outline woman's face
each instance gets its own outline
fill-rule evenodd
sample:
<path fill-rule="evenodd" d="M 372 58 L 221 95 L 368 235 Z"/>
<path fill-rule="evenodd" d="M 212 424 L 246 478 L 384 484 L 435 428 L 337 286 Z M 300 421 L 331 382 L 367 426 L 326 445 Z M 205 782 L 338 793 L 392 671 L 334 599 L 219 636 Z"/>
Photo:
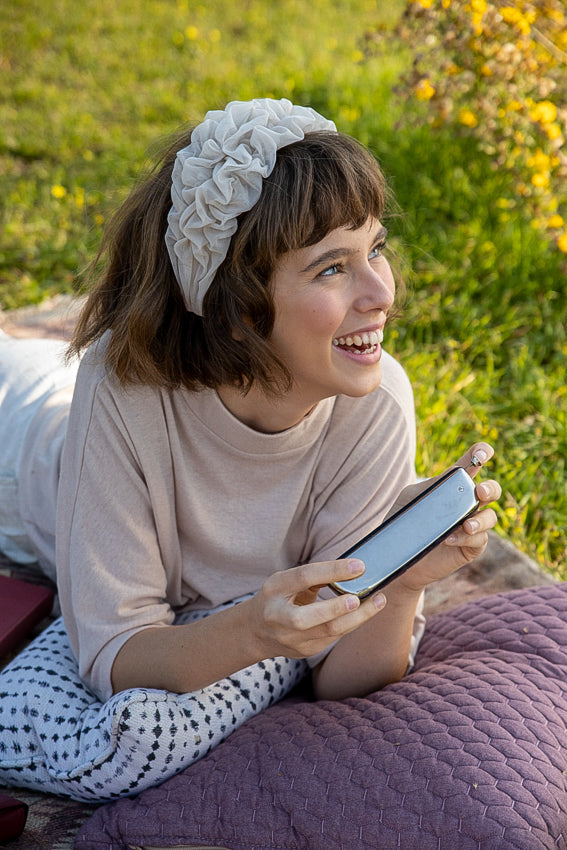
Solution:
<path fill-rule="evenodd" d="M 274 351 L 291 371 L 294 381 L 288 402 L 297 402 L 298 410 L 305 406 L 305 411 L 324 398 L 340 394 L 356 397 L 365 395 L 377 388 L 381 380 L 381 345 L 386 317 L 394 301 L 395 284 L 389 263 L 382 254 L 387 231 L 376 219 L 371 219 L 359 230 L 336 229 L 315 245 L 285 254 L 278 263 L 272 281 L 276 316 L 270 343 Z"/>

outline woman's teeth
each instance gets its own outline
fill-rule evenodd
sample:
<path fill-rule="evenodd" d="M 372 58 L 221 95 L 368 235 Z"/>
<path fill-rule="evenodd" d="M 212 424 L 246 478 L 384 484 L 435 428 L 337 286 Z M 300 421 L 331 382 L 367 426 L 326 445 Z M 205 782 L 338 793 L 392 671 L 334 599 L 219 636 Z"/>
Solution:
<path fill-rule="evenodd" d="M 332 345 L 343 348 L 350 349 L 354 352 L 361 353 L 368 353 L 374 351 L 377 345 L 383 341 L 383 331 L 381 330 L 360 334 L 355 334 L 351 336 L 335 338 Z"/>

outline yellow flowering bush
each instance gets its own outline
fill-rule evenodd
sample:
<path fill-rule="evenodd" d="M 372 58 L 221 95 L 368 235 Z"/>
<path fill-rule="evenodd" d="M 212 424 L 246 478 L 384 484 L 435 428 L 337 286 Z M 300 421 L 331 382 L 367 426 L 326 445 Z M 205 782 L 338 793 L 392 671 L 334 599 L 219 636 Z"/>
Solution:
<path fill-rule="evenodd" d="M 455 126 L 460 132 L 472 134 L 486 153 L 492 158 L 495 169 L 505 169 L 510 175 L 510 194 L 500 209 L 504 221 L 513 207 L 520 207 L 532 217 L 534 223 L 562 252 L 567 252 L 567 7 L 562 0 L 416 0 L 408 3 L 396 34 L 412 51 L 414 61 L 399 90 L 405 98 L 424 102 L 426 111 L 418 110 L 419 120 L 429 122 L 432 127 Z"/>

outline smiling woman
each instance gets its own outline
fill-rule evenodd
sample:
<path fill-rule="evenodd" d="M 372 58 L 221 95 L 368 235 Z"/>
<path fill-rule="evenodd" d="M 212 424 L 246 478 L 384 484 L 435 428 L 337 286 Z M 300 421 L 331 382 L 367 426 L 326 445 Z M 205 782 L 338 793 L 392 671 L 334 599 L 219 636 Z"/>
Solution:
<path fill-rule="evenodd" d="M 394 299 L 395 285 L 390 266 L 377 245 L 384 246 L 384 227 L 371 218 L 365 225 L 356 229 L 341 228 L 333 230 L 315 245 L 289 252 L 283 256 L 272 278 L 275 307 L 275 320 L 270 339 L 271 347 L 281 361 L 286 363 L 293 376 L 293 387 L 279 402 L 285 404 L 290 426 L 295 424 L 316 404 L 323 399 L 341 394 L 348 396 L 363 396 L 377 388 L 381 379 L 380 363 L 382 350 L 378 342 Z M 291 413 L 290 407 L 295 401 L 296 413 Z M 370 345 L 369 334 L 373 334 L 374 344 Z"/>
<path fill-rule="evenodd" d="M 404 676 L 423 631 L 423 588 L 481 554 L 496 517 L 490 507 L 476 513 L 443 544 L 380 592 L 361 602 L 355 594 L 334 595 L 325 585 L 362 575 L 362 562 L 338 557 L 377 525 L 393 507 L 411 499 L 414 481 L 415 427 L 411 388 L 402 367 L 381 348 L 395 299 L 395 280 L 384 253 L 387 189 L 380 168 L 367 150 L 313 110 L 283 101 L 232 102 L 174 140 L 154 172 L 133 193 L 111 225 L 98 260 L 106 260 L 100 279 L 94 281 L 69 351 L 83 357 L 61 392 L 36 396 L 41 350 L 33 348 L 37 370 L 29 370 L 30 343 L 4 337 L 2 421 L 20 443 L 0 464 L 18 490 L 18 506 L 0 525 L 0 545 L 25 560 L 32 548 L 57 578 L 63 618 L 56 640 L 67 640 L 74 654 L 72 677 L 104 705 L 116 705 L 114 694 L 152 688 L 185 697 L 196 759 L 249 716 L 282 696 L 310 670 L 316 697 L 335 698 L 366 694 Z M 146 786 L 180 769 L 173 756 L 152 772 L 154 746 L 140 773 Z M 114 795 L 134 792 L 118 775 L 92 785 Z M 482 508 L 500 495 L 499 484 L 487 481 L 475 489 Z M 493 454 L 489 445 L 477 443 L 459 461 L 467 468 L 474 453 L 483 462 Z M 35 400 L 32 417 L 26 395 Z M 68 385 L 75 388 L 70 407 Z"/>

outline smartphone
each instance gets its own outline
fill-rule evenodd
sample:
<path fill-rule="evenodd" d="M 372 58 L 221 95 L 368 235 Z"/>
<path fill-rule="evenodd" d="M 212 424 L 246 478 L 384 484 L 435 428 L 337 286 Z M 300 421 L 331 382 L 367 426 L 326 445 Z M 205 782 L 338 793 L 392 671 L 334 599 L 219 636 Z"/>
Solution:
<path fill-rule="evenodd" d="M 479 508 L 479 501 L 475 494 L 475 483 L 463 468 L 457 467 L 447 472 L 419 495 L 343 554 L 340 558 L 360 558 L 366 565 L 365 573 L 359 577 L 338 582 L 334 582 L 329 585 L 337 594 L 352 593 L 362 599 L 379 590 L 410 567 L 444 539 L 469 516 Z"/>

